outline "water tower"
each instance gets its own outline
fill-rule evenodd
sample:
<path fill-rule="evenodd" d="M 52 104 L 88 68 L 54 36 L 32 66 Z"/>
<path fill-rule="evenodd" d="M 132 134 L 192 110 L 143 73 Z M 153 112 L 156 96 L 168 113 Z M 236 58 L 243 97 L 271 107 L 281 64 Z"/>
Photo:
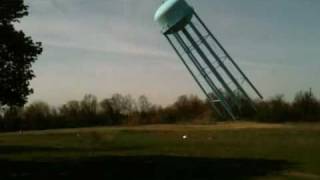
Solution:
<path fill-rule="evenodd" d="M 244 99 L 254 110 L 255 108 L 250 95 L 253 94 L 262 99 L 264 98 L 253 84 L 236 63 L 230 55 L 204 23 L 192 7 L 184 0 L 165 0 L 156 12 L 154 19 L 161 27 L 161 31 L 175 51 L 204 93 L 214 109 L 219 115 L 224 117 L 228 116 L 233 119 L 237 119 L 237 113 L 236 109 L 240 109 Z"/>

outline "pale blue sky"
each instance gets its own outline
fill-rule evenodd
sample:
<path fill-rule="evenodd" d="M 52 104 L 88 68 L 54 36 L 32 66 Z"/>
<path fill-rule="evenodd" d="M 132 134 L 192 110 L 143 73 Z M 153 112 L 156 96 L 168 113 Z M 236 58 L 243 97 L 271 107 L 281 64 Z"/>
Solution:
<path fill-rule="evenodd" d="M 30 97 L 30 101 L 43 100 L 54 105 L 59 105 L 71 99 L 81 99 L 86 92 L 94 94 L 101 98 L 108 97 L 115 93 L 129 93 L 135 96 L 146 94 L 154 103 L 165 104 L 172 103 L 180 94 L 198 94 L 202 97 L 202 93 L 161 34 L 158 25 L 153 22 L 153 16 L 161 1 L 157 0 L 25 0 L 30 7 L 30 15 L 24 18 L 17 27 L 22 29 L 35 40 L 43 42 L 44 50 L 38 61 L 33 65 L 37 77 L 30 83 L 36 92 Z M 189 0 L 191 4 L 238 63 L 266 97 L 284 93 L 289 100 L 299 90 L 312 87 L 315 93 L 320 96 L 320 35 L 320 0 Z"/>

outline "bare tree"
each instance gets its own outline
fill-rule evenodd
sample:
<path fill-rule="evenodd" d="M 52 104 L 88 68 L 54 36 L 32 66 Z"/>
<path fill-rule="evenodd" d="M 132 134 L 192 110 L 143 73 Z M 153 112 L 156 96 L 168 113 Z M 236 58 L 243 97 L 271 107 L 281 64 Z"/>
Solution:
<path fill-rule="evenodd" d="M 98 107 L 97 100 L 96 96 L 95 96 L 91 94 L 87 94 L 87 96 L 86 94 L 80 104 L 81 106 L 81 110 L 83 114 L 83 115 L 87 116 L 91 116 L 96 115 L 97 111 L 97 105 Z"/>
<path fill-rule="evenodd" d="M 145 95 L 143 95 L 138 98 L 138 102 L 137 105 L 140 113 L 146 113 L 148 112 L 152 109 L 152 105 L 153 106 Z"/>
<path fill-rule="evenodd" d="M 59 114 L 65 122 L 67 124 L 68 124 L 67 126 L 75 125 L 76 121 L 79 121 L 81 116 L 81 106 L 79 101 L 73 100 L 74 101 L 70 101 L 63 105 L 59 110 Z M 70 123 L 72 124 L 69 124 Z"/>

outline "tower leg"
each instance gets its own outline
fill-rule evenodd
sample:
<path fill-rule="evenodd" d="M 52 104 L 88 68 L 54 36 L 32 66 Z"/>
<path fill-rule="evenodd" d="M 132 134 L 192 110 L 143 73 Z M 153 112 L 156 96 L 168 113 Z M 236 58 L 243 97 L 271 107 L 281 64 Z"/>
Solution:
<path fill-rule="evenodd" d="M 203 37 L 199 31 L 194 25 L 191 21 L 190 26 L 195 33 L 201 41 L 209 51 L 214 58 L 215 58 L 219 65 L 229 77 L 236 86 L 237 88 L 242 94 L 250 103 L 250 104 L 254 110 L 255 108 L 256 110 L 255 106 L 252 101 L 248 94 L 244 90 L 240 84 L 228 69 L 225 65 L 220 58 L 211 47 L 204 37 Z M 238 98 L 237 100 L 239 101 Z"/>
<path fill-rule="evenodd" d="M 178 42 L 187 54 L 188 55 L 190 59 L 196 67 L 208 84 L 209 86 L 220 101 L 221 104 L 224 108 L 230 117 L 234 120 L 236 119 L 231 107 L 228 103 L 223 94 L 217 87 L 213 82 L 208 75 L 204 70 L 204 69 L 196 58 L 192 53 L 183 40 L 179 34 L 180 33 L 175 33 L 174 35 Z M 211 97 L 210 99 L 212 99 Z"/>
<path fill-rule="evenodd" d="M 183 29 L 182 31 L 185 36 L 189 41 L 200 56 L 210 69 L 211 71 L 215 76 L 221 84 L 226 91 L 231 97 L 232 98 L 237 101 L 231 101 L 236 103 L 234 104 L 239 107 L 240 107 L 240 103 L 237 100 L 237 98 L 234 93 L 222 77 L 217 71 L 215 67 L 212 64 L 208 58 L 195 41 L 190 34 L 186 29 Z"/>
<path fill-rule="evenodd" d="M 253 84 L 250 80 L 241 69 L 237 64 L 226 50 L 217 39 L 205 24 L 195 11 L 194 10 L 194 14 L 196 18 L 204 28 L 210 36 L 215 42 L 218 46 L 224 53 L 228 58 L 230 61 L 243 77 L 250 86 L 256 93 L 262 100 L 263 98 L 263 97 L 261 93 L 259 91 Z"/>
<path fill-rule="evenodd" d="M 219 110 L 211 99 L 212 99 L 209 94 L 205 89 L 196 76 L 187 63 L 180 53 L 174 45 L 171 39 L 166 35 L 165 36 L 169 43 L 172 47 L 181 60 L 182 62 L 186 67 L 189 72 L 192 76 L 193 78 L 199 86 L 206 96 L 207 98 L 210 102 L 211 106 L 216 113 L 221 117 L 223 117 L 223 115 L 221 111 Z"/>

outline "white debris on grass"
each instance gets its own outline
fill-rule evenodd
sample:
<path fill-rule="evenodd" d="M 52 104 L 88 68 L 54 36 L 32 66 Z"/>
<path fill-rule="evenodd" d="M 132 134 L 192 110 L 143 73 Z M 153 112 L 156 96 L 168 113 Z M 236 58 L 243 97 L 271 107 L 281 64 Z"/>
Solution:
<path fill-rule="evenodd" d="M 188 136 L 187 135 L 183 135 L 182 138 L 182 139 L 186 140 L 184 139 L 188 139 Z"/>

